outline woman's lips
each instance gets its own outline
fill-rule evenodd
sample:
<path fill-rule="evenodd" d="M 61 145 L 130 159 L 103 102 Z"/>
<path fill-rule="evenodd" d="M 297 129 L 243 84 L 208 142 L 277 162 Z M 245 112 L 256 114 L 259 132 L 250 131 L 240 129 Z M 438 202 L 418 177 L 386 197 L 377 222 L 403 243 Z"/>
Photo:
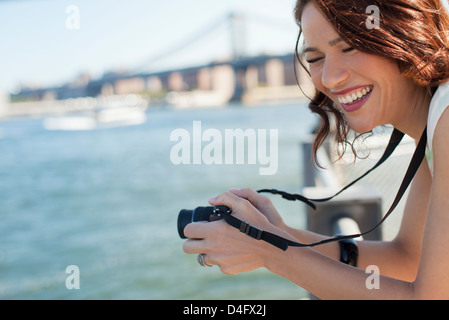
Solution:
<path fill-rule="evenodd" d="M 357 91 L 352 92 L 352 93 L 345 96 L 340 96 L 339 95 L 338 100 L 342 107 L 346 112 L 353 112 L 361 108 L 366 102 L 370 96 L 372 92 L 373 88 L 373 86 L 367 86 L 369 87 L 361 88 Z"/>

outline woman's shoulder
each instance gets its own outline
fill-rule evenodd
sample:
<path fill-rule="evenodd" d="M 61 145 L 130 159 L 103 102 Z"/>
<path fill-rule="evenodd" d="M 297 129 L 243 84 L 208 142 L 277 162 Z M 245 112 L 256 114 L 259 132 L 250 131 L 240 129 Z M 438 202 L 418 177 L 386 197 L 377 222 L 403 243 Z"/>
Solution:
<path fill-rule="evenodd" d="M 431 146 L 432 156 L 432 166 L 431 171 L 434 177 L 444 177 L 444 183 L 446 187 L 446 193 L 447 191 L 447 185 L 449 177 L 449 150 L 447 142 L 449 138 L 449 112 L 443 112 L 449 108 L 447 108 L 448 104 L 447 103 L 445 108 L 442 108 L 442 112 L 440 116 L 432 138 L 432 145 L 428 144 Z"/>
<path fill-rule="evenodd" d="M 429 167 L 433 176 L 433 169 L 434 163 L 433 154 L 434 152 L 433 147 L 433 143 L 435 130 L 440 119 L 443 113 L 449 105 L 449 81 L 439 84 L 439 86 L 433 96 L 429 107 L 429 111 L 427 125 L 427 141 L 426 156 Z"/>
<path fill-rule="evenodd" d="M 432 137 L 439 119 L 444 111 L 449 105 L 449 80 L 439 85 L 431 101 L 429 109 L 428 122 L 428 138 Z M 429 139 L 430 142 L 433 139 Z"/>

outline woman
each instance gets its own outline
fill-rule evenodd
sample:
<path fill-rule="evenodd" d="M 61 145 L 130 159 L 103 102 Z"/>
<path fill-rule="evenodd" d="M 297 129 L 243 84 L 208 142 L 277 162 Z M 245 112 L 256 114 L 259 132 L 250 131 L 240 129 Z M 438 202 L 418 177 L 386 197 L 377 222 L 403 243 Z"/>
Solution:
<path fill-rule="evenodd" d="M 254 240 L 222 221 L 189 224 L 184 230 L 189 239 L 184 244 L 184 252 L 192 254 L 201 254 L 202 262 L 207 265 L 218 265 L 225 274 L 235 274 L 263 267 L 288 279 L 322 299 L 449 299 L 449 148 L 446 142 L 449 138 L 449 112 L 444 112 L 449 103 L 449 16 L 439 0 L 356 0 L 297 0 L 295 15 L 304 38 L 303 58 L 308 62 L 310 74 L 317 92 L 309 108 L 320 115 L 322 121 L 314 145 L 315 152 L 329 132 L 329 118 L 335 118 L 337 125 L 337 141 L 344 142 L 350 129 L 358 133 L 368 132 L 378 125 L 392 124 L 396 128 L 418 141 L 427 125 L 428 143 L 427 159 L 422 162 L 411 185 L 400 229 L 394 240 L 387 242 L 358 241 L 358 258 L 357 267 L 340 262 L 341 249 L 338 241 L 310 248 L 290 247 L 284 252 L 266 242 Z M 209 200 L 210 205 L 225 205 L 231 208 L 234 216 L 262 229 L 293 241 L 308 243 L 320 241 L 327 237 L 303 230 L 287 227 L 269 199 L 250 189 L 233 189 Z M 366 286 L 367 275 L 364 270 L 370 265 L 376 265 L 381 274 L 378 289 L 372 290 Z M 378 24 L 373 26 L 368 5 L 379 12 Z"/>

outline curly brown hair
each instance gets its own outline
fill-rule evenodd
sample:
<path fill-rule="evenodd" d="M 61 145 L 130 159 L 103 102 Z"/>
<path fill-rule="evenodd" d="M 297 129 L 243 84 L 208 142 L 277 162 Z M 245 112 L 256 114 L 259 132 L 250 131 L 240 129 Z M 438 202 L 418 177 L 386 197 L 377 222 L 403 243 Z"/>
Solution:
<path fill-rule="evenodd" d="M 343 40 L 354 48 L 362 52 L 378 55 L 392 60 L 396 62 L 402 75 L 413 80 L 416 85 L 428 87 L 433 93 L 439 84 L 449 79 L 449 14 L 440 0 L 298 0 L 294 10 L 295 19 L 300 28 L 297 41 L 295 56 L 298 61 L 307 72 L 307 68 L 302 62 L 300 49 L 301 25 L 302 14 L 307 4 L 314 3 L 321 11 Z M 319 167 L 316 156 L 317 150 L 324 142 L 331 130 L 335 130 L 335 142 L 344 145 L 343 151 L 349 145 L 356 156 L 352 143 L 348 141 L 348 136 L 351 131 L 343 115 L 334 105 L 333 101 L 317 89 L 309 105 L 310 110 L 320 116 L 320 123 L 316 133 L 313 145 L 313 158 Z M 378 7 L 380 15 L 377 28 L 368 29 L 366 23 L 372 13 L 366 8 L 373 5 Z M 336 125 L 331 129 L 332 117 Z"/>

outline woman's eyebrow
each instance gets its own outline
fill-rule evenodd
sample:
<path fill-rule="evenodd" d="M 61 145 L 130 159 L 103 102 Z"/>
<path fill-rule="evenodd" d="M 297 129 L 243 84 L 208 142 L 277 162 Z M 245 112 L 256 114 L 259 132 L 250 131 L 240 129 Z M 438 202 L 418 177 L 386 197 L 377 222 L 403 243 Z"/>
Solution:
<path fill-rule="evenodd" d="M 303 53 L 311 52 L 316 51 L 318 51 L 318 48 L 314 47 L 306 47 L 303 51 Z"/>
<path fill-rule="evenodd" d="M 342 41 L 344 40 L 340 37 L 336 38 L 336 39 L 329 41 L 328 45 L 329 43 L 329 47 L 330 45 L 331 47 L 336 45 L 338 42 Z"/>
<path fill-rule="evenodd" d="M 328 42 L 329 46 L 334 46 L 341 41 L 343 41 L 344 40 L 340 37 L 337 38 Z M 304 53 L 309 52 L 318 51 L 318 48 L 314 47 L 306 47 L 303 52 Z"/>

